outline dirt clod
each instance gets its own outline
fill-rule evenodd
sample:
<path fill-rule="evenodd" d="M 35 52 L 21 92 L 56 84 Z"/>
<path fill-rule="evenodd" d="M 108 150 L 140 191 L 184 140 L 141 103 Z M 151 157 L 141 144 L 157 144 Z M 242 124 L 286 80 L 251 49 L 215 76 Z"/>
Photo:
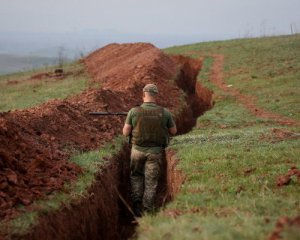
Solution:
<path fill-rule="evenodd" d="M 277 220 L 276 227 L 272 233 L 270 235 L 268 239 L 269 240 L 278 240 L 282 239 L 282 233 L 286 228 L 291 227 L 298 229 L 299 234 L 300 232 L 300 216 L 298 216 L 294 218 L 284 217 L 282 217 Z"/>
<path fill-rule="evenodd" d="M 256 168 L 248 168 L 243 170 L 244 176 L 247 176 L 251 174 L 256 171 Z"/>
<path fill-rule="evenodd" d="M 285 185 L 289 185 L 291 183 L 293 175 L 294 176 L 297 178 L 297 182 L 300 183 L 300 170 L 295 166 L 294 166 L 289 169 L 287 174 L 285 175 L 279 176 L 277 179 L 277 186 L 280 187 L 281 187 Z"/>

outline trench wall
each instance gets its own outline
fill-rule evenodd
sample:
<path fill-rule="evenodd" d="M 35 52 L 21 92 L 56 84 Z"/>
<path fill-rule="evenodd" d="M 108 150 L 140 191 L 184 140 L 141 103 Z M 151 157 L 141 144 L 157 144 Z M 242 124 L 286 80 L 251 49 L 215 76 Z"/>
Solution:
<path fill-rule="evenodd" d="M 123 239 L 132 234 L 132 228 L 127 228 L 127 223 L 130 217 L 120 201 L 119 194 L 126 199 L 128 195 L 127 191 L 128 185 L 129 163 L 129 154 L 130 150 L 128 145 L 124 145 L 121 151 L 110 159 L 108 164 L 95 176 L 96 180 L 89 190 L 87 195 L 77 201 L 72 202 L 70 206 L 65 206 L 59 211 L 40 217 L 39 224 L 28 234 L 24 236 L 13 236 L 17 239 L 93 239 Z M 126 222 L 123 218 L 127 218 Z"/>
<path fill-rule="evenodd" d="M 40 217 L 39 224 L 32 229 L 31 232 L 24 236 L 13 236 L 13 239 L 119 239 L 126 239 L 131 236 L 134 232 L 133 216 L 125 205 L 124 200 L 130 205 L 129 190 L 129 166 L 130 146 L 126 143 L 123 147 L 96 176 L 96 180 L 89 190 L 87 195 L 73 202 L 68 206 L 63 206 L 59 211 L 45 215 Z M 201 62 L 181 56 L 177 56 L 173 58 L 181 67 L 178 75 L 176 79 L 176 83 L 186 94 L 186 105 L 176 119 L 179 135 L 190 131 L 195 124 L 197 117 L 207 110 L 212 107 L 212 92 L 207 89 L 203 88 L 197 80 L 197 76 L 201 66 Z M 161 207 L 167 202 L 174 198 L 184 180 L 184 176 L 176 168 L 177 159 L 174 153 L 168 150 L 164 162 L 164 171 L 162 174 L 160 187 L 158 191 L 158 203 Z"/>
<path fill-rule="evenodd" d="M 213 107 L 213 103 L 212 99 L 213 93 L 212 91 L 202 86 L 200 82 L 197 79 L 198 74 L 201 69 L 202 62 L 198 60 L 179 55 L 172 58 L 182 66 L 176 79 L 176 84 L 186 93 L 186 106 L 182 110 L 180 114 L 176 119 L 176 123 L 178 131 L 178 134 L 184 134 L 190 131 L 196 124 L 197 118 L 203 114 L 206 111 Z M 180 188 L 184 181 L 185 177 L 180 170 L 176 168 L 178 160 L 174 151 L 167 149 L 163 164 L 163 170 L 158 197 L 158 203 L 161 207 L 173 199 L 180 190 Z"/>

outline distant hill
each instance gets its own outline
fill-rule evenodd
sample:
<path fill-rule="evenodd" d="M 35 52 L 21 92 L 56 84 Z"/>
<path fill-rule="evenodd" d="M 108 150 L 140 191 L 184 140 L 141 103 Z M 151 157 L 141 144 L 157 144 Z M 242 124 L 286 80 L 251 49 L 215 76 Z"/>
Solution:
<path fill-rule="evenodd" d="M 3 74 L 40 67 L 44 65 L 53 65 L 58 57 L 58 53 L 62 47 L 63 49 L 63 57 L 74 60 L 79 58 L 93 51 L 110 43 L 143 42 L 150 42 L 160 48 L 191 43 L 216 39 L 226 39 L 231 38 L 234 36 L 200 35 L 172 35 L 154 34 L 150 35 L 142 34 L 126 33 L 111 29 L 101 31 L 93 29 L 85 29 L 87 30 L 74 31 L 70 31 L 62 33 L 32 32 L 0 32 L 0 74 Z"/>
<path fill-rule="evenodd" d="M 223 36 L 225 35 L 205 35 L 201 34 L 189 35 L 150 34 L 140 34 L 121 32 L 113 29 L 101 30 L 103 31 L 92 29 L 87 29 L 86 30 L 59 32 L 0 32 L 0 53 L 6 53 L 20 55 L 33 55 L 38 56 L 57 57 L 58 47 L 63 47 L 65 51 L 64 52 L 65 57 L 73 59 L 78 57 L 82 54 L 86 55 L 87 53 L 111 43 L 145 42 L 150 42 L 159 48 L 163 48 L 171 46 L 218 39 L 226 39 L 236 37 L 231 35 Z"/>
<path fill-rule="evenodd" d="M 57 64 L 57 58 L 51 57 L 28 56 L 22 56 L 7 54 L 1 54 L 0 52 L 0 75 L 7 74 L 15 72 L 17 72 L 25 70 L 30 70 L 36 68 L 38 68 L 44 66 L 48 66 Z"/>

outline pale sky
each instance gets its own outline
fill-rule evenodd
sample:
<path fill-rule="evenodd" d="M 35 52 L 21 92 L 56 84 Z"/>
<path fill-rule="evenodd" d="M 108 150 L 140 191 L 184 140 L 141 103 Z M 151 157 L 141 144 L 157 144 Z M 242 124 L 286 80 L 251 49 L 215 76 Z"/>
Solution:
<path fill-rule="evenodd" d="M 203 34 L 232 35 L 237 37 L 247 35 L 272 34 L 285 34 L 290 33 L 290 29 L 291 23 L 296 31 L 300 32 L 300 0 L 146 0 L 111 0 L 107 1 L 99 0 L 0 0 L 0 34 L 3 32 L 56 32 L 79 31 L 90 29 L 115 31 L 127 33 L 146 34 L 150 34 L 199 35 Z"/>

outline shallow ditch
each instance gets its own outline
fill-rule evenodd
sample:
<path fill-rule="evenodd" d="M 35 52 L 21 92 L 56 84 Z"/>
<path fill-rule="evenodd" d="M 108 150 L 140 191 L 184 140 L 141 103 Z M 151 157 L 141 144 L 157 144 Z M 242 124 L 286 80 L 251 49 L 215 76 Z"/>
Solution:
<path fill-rule="evenodd" d="M 108 165 L 97 174 L 96 180 L 89 190 L 89 194 L 71 203 L 71 205 L 62 207 L 59 211 L 45 215 L 40 217 L 39 224 L 32 229 L 31 232 L 24 236 L 14 236 L 15 239 L 126 239 L 133 235 L 135 227 L 134 219 L 128 208 L 130 201 L 129 195 L 130 191 L 129 178 L 130 146 L 126 143 L 119 152 L 111 158 Z M 195 60 L 181 56 L 177 56 L 173 58 L 182 66 L 176 79 L 176 83 L 186 94 L 186 100 L 187 104 L 176 119 L 179 134 L 187 133 L 195 125 L 197 117 L 212 107 L 212 92 L 201 86 L 197 79 L 198 73 L 201 67 L 201 63 Z M 157 200 L 159 206 L 163 206 L 169 201 L 171 201 L 179 190 L 184 178 L 180 171 L 176 170 L 176 165 L 177 161 L 174 155 L 171 151 L 167 151 L 164 161 L 164 165 Z"/>

